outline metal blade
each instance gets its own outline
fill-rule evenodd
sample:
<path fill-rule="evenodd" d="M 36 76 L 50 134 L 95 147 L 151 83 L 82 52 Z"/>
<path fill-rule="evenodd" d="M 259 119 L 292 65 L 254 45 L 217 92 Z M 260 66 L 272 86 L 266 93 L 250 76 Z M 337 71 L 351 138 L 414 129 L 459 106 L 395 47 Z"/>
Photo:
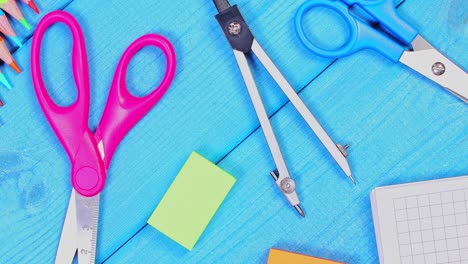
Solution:
<path fill-rule="evenodd" d="M 98 144 L 97 146 L 99 151 L 100 156 L 102 161 L 104 162 L 105 157 L 104 144 L 102 140 L 103 139 L 101 139 Z"/>
<path fill-rule="evenodd" d="M 76 219 L 78 250 L 78 263 L 95 264 L 96 250 L 97 239 L 98 225 L 99 210 L 100 198 L 100 194 L 92 197 L 86 197 L 79 195 L 81 194 L 76 193 Z"/>
<path fill-rule="evenodd" d="M 252 50 L 273 78 L 277 83 L 294 106 L 328 151 L 340 167 L 348 177 L 352 177 L 351 170 L 345 155 L 339 150 L 337 146 L 329 136 L 319 122 L 307 107 L 279 70 L 256 40 L 255 39 L 252 45 Z"/>
<path fill-rule="evenodd" d="M 296 192 L 287 193 L 282 190 L 280 183 L 285 179 L 290 179 L 290 176 L 278 143 L 262 100 L 249 66 L 247 59 L 244 53 L 240 51 L 233 50 L 236 60 L 238 64 L 253 104 L 261 126 L 267 142 L 280 175 L 275 182 L 290 204 L 294 206 L 299 204 L 299 200 Z"/>
<path fill-rule="evenodd" d="M 67 211 L 65 219 L 63 226 L 58 248 L 55 260 L 55 264 L 72 263 L 74 257 L 77 250 L 76 225 L 76 215 L 75 190 L 73 189 L 70 197 Z"/>
<path fill-rule="evenodd" d="M 466 103 L 468 103 L 468 77 L 467 73 L 442 54 L 436 49 L 431 46 L 422 36 L 418 35 L 412 43 L 413 49 L 415 51 L 405 51 L 399 61 L 428 78 L 437 83 L 462 100 Z"/>

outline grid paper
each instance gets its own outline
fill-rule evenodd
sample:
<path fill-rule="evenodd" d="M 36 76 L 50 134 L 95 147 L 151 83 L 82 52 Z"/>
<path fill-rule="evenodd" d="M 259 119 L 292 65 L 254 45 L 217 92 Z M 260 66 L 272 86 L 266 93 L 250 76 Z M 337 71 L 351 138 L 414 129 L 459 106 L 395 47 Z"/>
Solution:
<path fill-rule="evenodd" d="M 468 264 L 468 189 L 460 189 L 462 190 L 451 191 L 404 197 L 394 199 L 395 218 L 395 222 L 397 226 L 401 263 L 406 264 L 457 263 Z"/>
<path fill-rule="evenodd" d="M 371 202 L 380 264 L 438 264 L 442 263 L 459 264 L 468 264 L 468 176 L 464 176 L 430 181 L 396 185 L 376 188 L 371 193 Z"/>

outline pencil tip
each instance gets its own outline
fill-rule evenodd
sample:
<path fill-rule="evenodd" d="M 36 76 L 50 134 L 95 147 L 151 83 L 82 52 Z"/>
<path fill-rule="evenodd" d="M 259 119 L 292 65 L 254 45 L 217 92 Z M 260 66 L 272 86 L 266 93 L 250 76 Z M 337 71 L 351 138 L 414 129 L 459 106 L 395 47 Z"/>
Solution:
<path fill-rule="evenodd" d="M 28 5 L 35 13 L 40 14 L 40 11 L 37 6 L 33 1 L 30 1 L 28 4 Z"/>
<path fill-rule="evenodd" d="M 305 218 L 305 216 L 304 212 L 300 206 L 299 204 L 295 205 L 294 206 L 294 207 L 299 214 L 304 218 Z"/>
<path fill-rule="evenodd" d="M 23 45 L 23 44 L 18 37 L 14 36 L 9 36 L 9 37 L 18 47 L 22 47 Z"/>
<path fill-rule="evenodd" d="M 351 175 L 349 175 L 349 177 L 353 184 L 356 186 L 356 182 L 353 176 Z"/>
<path fill-rule="evenodd" d="M 32 29 L 31 28 L 29 24 L 25 18 L 22 19 L 18 21 L 28 30 Z"/>
<path fill-rule="evenodd" d="M 9 65 L 15 72 L 20 73 L 21 73 L 21 70 L 16 62 L 13 60 Z"/>
<path fill-rule="evenodd" d="M 11 90 L 12 88 L 11 84 L 9 82 L 3 73 L 0 72 L 0 81 L 7 89 Z"/>

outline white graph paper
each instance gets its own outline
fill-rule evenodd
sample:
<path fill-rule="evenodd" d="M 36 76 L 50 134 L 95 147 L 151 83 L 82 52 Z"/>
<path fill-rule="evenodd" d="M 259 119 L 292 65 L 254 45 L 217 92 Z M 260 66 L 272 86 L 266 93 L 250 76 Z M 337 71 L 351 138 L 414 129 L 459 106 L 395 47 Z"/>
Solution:
<path fill-rule="evenodd" d="M 405 264 L 430 264 L 449 263 L 468 264 L 468 176 L 440 180 L 376 188 L 371 194 L 371 199 L 380 263 Z"/>

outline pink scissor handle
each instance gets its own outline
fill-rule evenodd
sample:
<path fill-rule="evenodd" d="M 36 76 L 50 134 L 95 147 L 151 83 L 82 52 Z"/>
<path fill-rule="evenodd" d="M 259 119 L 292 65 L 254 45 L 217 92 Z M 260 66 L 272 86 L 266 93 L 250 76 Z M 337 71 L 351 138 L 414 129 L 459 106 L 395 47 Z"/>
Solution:
<path fill-rule="evenodd" d="M 46 117 L 58 138 L 65 149 L 73 166 L 72 171 L 72 184 L 76 191 L 82 195 L 87 196 L 91 196 L 95 195 L 101 191 L 105 182 L 105 170 L 100 158 L 94 137 L 88 126 L 88 121 L 90 94 L 88 63 L 83 33 L 78 23 L 72 15 L 62 11 L 54 11 L 45 16 L 38 25 L 33 37 L 31 56 L 31 66 L 33 85 L 40 105 Z M 40 53 L 43 37 L 47 29 L 55 23 L 63 23 L 70 29 L 73 38 L 72 57 L 72 63 L 73 75 L 77 90 L 77 100 L 69 106 L 65 107 L 58 106 L 51 98 L 45 87 L 41 71 L 40 60 Z"/>
<path fill-rule="evenodd" d="M 171 43 L 165 37 L 155 34 L 147 34 L 134 41 L 127 49 L 124 53 L 117 67 L 104 113 L 95 134 L 95 138 L 98 143 L 102 140 L 104 151 L 104 165 L 106 169 L 108 168 L 112 157 L 118 145 L 126 134 L 153 106 L 159 102 L 170 86 L 174 78 L 176 69 L 176 57 L 174 49 Z M 153 46 L 161 49 L 166 58 L 166 72 L 162 81 L 158 87 L 151 93 L 143 97 L 136 97 L 129 92 L 126 83 L 126 78 L 128 66 L 131 60 L 136 53 L 143 48 L 149 46 Z"/>

